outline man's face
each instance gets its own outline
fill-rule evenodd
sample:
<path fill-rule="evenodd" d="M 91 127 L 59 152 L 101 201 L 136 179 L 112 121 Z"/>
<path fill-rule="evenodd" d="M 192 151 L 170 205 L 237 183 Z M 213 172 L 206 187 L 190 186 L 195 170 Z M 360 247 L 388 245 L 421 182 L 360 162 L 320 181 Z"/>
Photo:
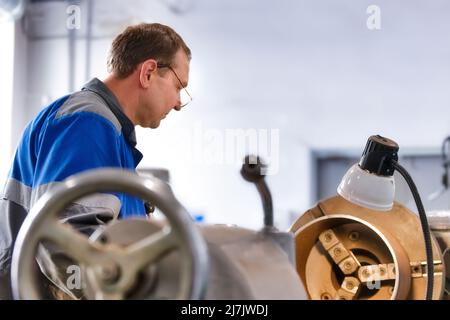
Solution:
<path fill-rule="evenodd" d="M 156 128 L 160 125 L 160 121 L 165 118 L 173 108 L 177 111 L 181 110 L 180 92 L 187 86 L 189 78 L 189 61 L 184 51 L 180 49 L 176 54 L 169 68 L 162 68 L 156 73 L 152 75 L 150 87 L 146 90 L 141 99 L 139 114 L 139 124 L 143 127 Z"/>

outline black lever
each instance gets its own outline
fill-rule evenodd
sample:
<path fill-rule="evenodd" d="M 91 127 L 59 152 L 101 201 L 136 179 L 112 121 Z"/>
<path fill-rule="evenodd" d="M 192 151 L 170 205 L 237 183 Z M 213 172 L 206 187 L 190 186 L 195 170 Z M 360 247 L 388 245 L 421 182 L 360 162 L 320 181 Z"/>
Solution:
<path fill-rule="evenodd" d="M 259 157 L 252 155 L 247 155 L 244 160 L 241 170 L 241 174 L 244 179 L 249 182 L 255 183 L 258 191 L 261 197 L 263 206 L 264 214 L 264 223 L 265 227 L 273 227 L 273 210 L 272 197 L 269 189 L 264 179 L 264 175 L 262 174 L 265 170 L 267 166 L 263 163 Z"/>

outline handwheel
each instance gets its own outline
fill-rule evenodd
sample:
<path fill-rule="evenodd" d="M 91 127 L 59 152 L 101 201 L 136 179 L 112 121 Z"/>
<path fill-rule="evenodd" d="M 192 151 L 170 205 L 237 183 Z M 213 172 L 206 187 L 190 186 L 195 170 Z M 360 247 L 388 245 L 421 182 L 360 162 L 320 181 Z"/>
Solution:
<path fill-rule="evenodd" d="M 205 293 L 208 271 L 208 261 L 207 248 L 204 240 L 194 224 L 188 213 L 175 197 L 167 184 L 156 178 L 142 177 L 133 172 L 110 168 L 87 171 L 69 178 L 43 195 L 32 208 L 25 220 L 17 236 L 12 259 L 11 274 L 13 295 L 15 299 L 41 299 L 38 278 L 33 267 L 39 243 L 46 240 L 57 245 L 69 256 L 84 266 L 90 286 L 96 288 L 95 299 L 125 299 L 127 292 L 134 284 L 140 271 L 174 250 L 179 248 L 181 268 L 179 291 L 175 299 L 202 299 Z M 99 192 L 120 192 L 139 197 L 156 205 L 168 219 L 169 227 L 162 230 L 126 247 L 91 241 L 85 236 L 75 230 L 71 226 L 58 222 L 58 214 L 74 201 L 90 194 Z"/>

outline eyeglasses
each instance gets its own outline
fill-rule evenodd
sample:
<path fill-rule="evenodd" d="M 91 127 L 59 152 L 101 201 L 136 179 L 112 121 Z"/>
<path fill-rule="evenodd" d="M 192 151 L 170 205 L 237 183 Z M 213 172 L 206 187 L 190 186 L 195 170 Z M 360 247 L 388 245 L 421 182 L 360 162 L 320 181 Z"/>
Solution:
<path fill-rule="evenodd" d="M 158 68 L 167 68 L 172 71 L 175 76 L 179 82 L 182 89 L 181 88 L 180 95 L 180 108 L 184 107 L 185 106 L 193 100 L 192 96 L 191 96 L 175 71 L 169 64 L 158 64 Z"/>

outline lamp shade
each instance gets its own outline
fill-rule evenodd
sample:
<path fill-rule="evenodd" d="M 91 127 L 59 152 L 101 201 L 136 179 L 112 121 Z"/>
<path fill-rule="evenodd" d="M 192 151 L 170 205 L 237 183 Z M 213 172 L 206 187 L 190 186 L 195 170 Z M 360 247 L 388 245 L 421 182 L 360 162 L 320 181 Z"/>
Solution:
<path fill-rule="evenodd" d="M 355 164 L 347 171 L 337 189 L 338 194 L 347 200 L 355 204 L 371 209 L 379 211 L 387 211 L 391 210 L 394 202 L 395 188 L 395 181 L 393 176 L 382 176 L 374 174 L 362 169 L 358 164 Z"/>

